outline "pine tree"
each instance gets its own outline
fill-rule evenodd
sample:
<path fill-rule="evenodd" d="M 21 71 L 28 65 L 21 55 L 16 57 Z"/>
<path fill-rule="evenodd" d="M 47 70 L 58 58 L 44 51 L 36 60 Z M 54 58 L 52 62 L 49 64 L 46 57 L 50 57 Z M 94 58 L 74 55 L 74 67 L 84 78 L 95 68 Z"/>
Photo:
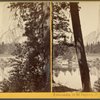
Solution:
<path fill-rule="evenodd" d="M 72 21 L 73 29 L 74 36 L 75 42 L 75 46 L 78 60 L 80 71 L 81 78 L 83 91 L 86 92 L 90 92 L 91 91 L 91 87 L 90 80 L 89 70 L 86 57 L 85 52 L 83 40 L 81 28 L 79 16 L 79 14 L 78 10 L 79 12 L 78 3 L 72 2 L 74 3 L 70 3 L 70 9 Z"/>

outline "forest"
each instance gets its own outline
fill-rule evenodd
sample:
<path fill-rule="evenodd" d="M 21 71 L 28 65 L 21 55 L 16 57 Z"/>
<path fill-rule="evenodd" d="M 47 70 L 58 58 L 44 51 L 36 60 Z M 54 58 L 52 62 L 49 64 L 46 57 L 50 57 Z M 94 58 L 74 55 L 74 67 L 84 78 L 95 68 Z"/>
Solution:
<path fill-rule="evenodd" d="M 99 41 L 96 43 L 87 44 L 85 47 L 86 53 L 91 53 L 100 54 L 100 42 Z"/>
<path fill-rule="evenodd" d="M 100 44 L 99 42 L 95 44 L 87 44 L 85 47 L 84 43 L 82 30 L 80 17 L 79 12 L 81 9 L 78 2 L 71 2 L 73 3 L 67 2 L 63 2 L 57 3 L 59 2 L 53 2 L 53 91 L 58 92 L 56 91 L 60 92 L 65 91 L 63 92 L 70 91 L 80 91 L 84 92 L 99 91 L 100 87 L 99 81 L 100 81 L 98 77 L 99 77 L 99 66 L 100 62 L 99 55 L 100 50 L 99 48 Z M 69 23 L 72 23 L 72 29 L 71 26 L 70 26 L 71 24 Z M 71 38 L 74 37 L 74 39 Z M 61 78 L 62 76 L 62 80 Z"/>
<path fill-rule="evenodd" d="M 23 27 L 24 31 L 24 34 L 23 32 L 22 37 L 27 37 L 27 41 L 26 39 L 23 43 L 15 43 L 13 40 L 13 43 L 6 43 L 5 45 L 4 41 L 0 46 L 1 47 L 0 52 L 0 57 L 2 53 L 3 56 L 5 55 L 5 57 L 3 57 L 0 58 L 2 62 L 0 63 L 3 63 L 5 59 L 6 61 L 5 65 L 6 63 L 7 65 L 2 69 L 4 70 L 5 69 L 9 70 L 8 75 L 7 73 L 7 78 L 4 77 L 3 81 L 0 81 L 0 91 L 3 92 L 46 92 L 50 91 L 50 73 L 49 69 L 50 63 L 49 64 L 50 48 L 50 39 L 49 18 L 49 14 L 50 10 L 49 6 L 49 2 L 46 3 L 42 2 L 11 2 L 7 8 L 8 9 L 13 13 L 14 17 L 13 21 L 14 20 L 16 20 L 17 24 L 17 28 L 18 26 L 21 30 Z M 7 53 L 12 56 L 7 57 Z M 5 74 L 2 75 L 5 76 Z"/>
<path fill-rule="evenodd" d="M 17 22 L 17 27 L 24 30 L 23 34 L 22 32 L 22 37 L 26 37 L 27 39 L 22 43 L 19 42 L 15 43 L 16 42 L 9 43 L 1 42 L 0 47 L 0 62 L 1 60 L 0 67 L 0 81 L 0 92 L 50 92 L 52 87 L 53 92 L 72 92 L 76 91 L 81 92 L 99 92 L 100 90 L 100 77 L 99 79 L 100 73 L 100 67 L 99 69 L 100 63 L 100 55 L 99 57 L 100 49 L 100 42 L 88 44 L 85 46 L 84 44 L 83 33 L 81 25 L 80 12 L 82 8 L 79 6 L 80 2 L 52 2 L 51 5 L 52 7 L 50 8 L 50 3 L 48 2 L 11 2 L 7 7 L 13 15 L 16 22 L 15 25 Z M 53 44 L 49 44 L 51 43 L 50 35 L 54 37 L 52 37 Z M 52 14 L 50 14 L 50 9 L 53 9 L 52 10 Z M 51 72 L 54 75 L 52 76 L 51 76 Z M 50 20 L 50 17 L 52 17 L 52 20 Z M 52 64 L 49 62 L 52 60 Z M 52 72 L 50 70 L 52 66 Z M 53 83 L 51 87 L 51 82 Z M 52 23 L 51 27 L 50 23 Z M 51 28 L 52 30 L 50 30 L 50 26 Z M 20 34 L 20 31 L 19 33 L 16 34 Z M 52 51 L 51 53 L 49 52 Z M 53 81 L 51 78 L 52 77 Z"/>

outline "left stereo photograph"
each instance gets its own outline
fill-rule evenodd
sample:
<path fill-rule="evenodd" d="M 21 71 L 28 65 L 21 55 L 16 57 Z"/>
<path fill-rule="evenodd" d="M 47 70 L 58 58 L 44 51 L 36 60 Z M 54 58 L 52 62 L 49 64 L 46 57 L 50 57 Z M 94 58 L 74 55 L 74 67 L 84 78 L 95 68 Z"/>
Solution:
<path fill-rule="evenodd" d="M 47 92 L 51 91 L 50 78 L 50 2 L 34 2 L 36 1 L 29 2 L 23 1 L 25 2 L 19 2 L 15 1 L 13 2 L 0 2 L 0 92 Z"/>

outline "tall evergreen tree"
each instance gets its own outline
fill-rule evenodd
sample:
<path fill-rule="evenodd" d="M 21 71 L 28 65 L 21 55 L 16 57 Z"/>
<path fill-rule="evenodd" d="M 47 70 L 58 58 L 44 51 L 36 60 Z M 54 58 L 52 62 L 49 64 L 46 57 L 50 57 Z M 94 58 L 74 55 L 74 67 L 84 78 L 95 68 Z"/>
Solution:
<path fill-rule="evenodd" d="M 83 41 L 82 33 L 80 23 L 79 14 L 78 9 L 79 11 L 78 7 L 78 3 L 70 3 L 70 9 L 72 21 L 73 30 L 75 41 L 75 46 L 78 59 L 78 61 L 80 69 L 81 79 L 82 83 L 83 91 L 88 92 L 92 91 L 91 90 L 90 78 L 88 65 L 87 62 L 85 52 Z"/>

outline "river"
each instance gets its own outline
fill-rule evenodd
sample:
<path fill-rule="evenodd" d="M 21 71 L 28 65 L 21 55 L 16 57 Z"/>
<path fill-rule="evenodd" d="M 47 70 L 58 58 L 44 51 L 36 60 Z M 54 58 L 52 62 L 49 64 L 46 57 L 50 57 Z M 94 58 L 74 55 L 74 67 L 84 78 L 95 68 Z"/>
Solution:
<path fill-rule="evenodd" d="M 59 57 L 54 60 L 56 61 L 53 61 L 53 79 L 56 84 L 58 84 L 71 88 L 75 89 L 80 90 L 82 89 L 82 85 L 81 80 L 79 68 L 77 58 L 74 58 L 74 60 L 72 60 L 72 66 L 70 66 L 74 69 L 70 72 L 69 70 L 66 70 L 68 67 L 68 63 L 67 59 L 63 59 L 63 57 Z M 87 55 L 87 59 L 89 67 L 90 73 L 89 71 L 90 76 L 91 86 L 94 91 L 95 91 L 94 87 L 94 83 L 97 81 L 100 76 L 100 67 L 99 69 L 100 63 L 100 56 L 94 55 Z M 62 70 L 63 68 L 64 70 Z"/>

